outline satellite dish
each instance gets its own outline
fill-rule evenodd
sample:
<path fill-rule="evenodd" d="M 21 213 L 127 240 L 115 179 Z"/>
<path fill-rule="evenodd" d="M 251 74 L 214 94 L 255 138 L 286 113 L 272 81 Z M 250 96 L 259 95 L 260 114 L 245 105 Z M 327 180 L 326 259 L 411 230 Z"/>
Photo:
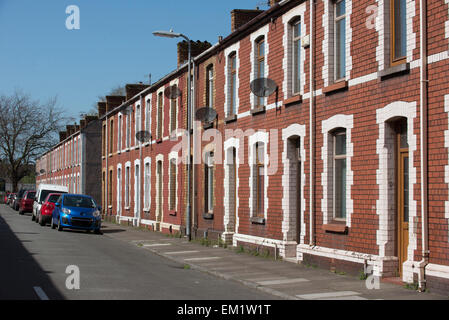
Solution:
<path fill-rule="evenodd" d="M 168 87 L 164 90 L 165 97 L 169 99 L 174 99 L 178 98 L 181 94 L 181 90 L 179 89 L 177 85 L 173 85 Z"/>
<path fill-rule="evenodd" d="M 277 85 L 276 82 L 271 79 L 267 78 L 259 78 L 254 80 L 253 80 L 250 85 L 251 90 L 256 96 L 261 97 L 267 97 L 274 93 L 277 89 Z"/>
<path fill-rule="evenodd" d="M 44 168 L 43 170 L 42 168 L 40 171 L 41 174 L 44 174 L 45 172 Z"/>
<path fill-rule="evenodd" d="M 195 114 L 196 116 L 196 120 L 208 123 L 214 121 L 217 117 L 217 112 L 213 109 L 208 107 L 204 107 L 199 109 L 198 109 Z"/>
<path fill-rule="evenodd" d="M 148 142 L 151 138 L 151 133 L 147 131 L 139 131 L 136 135 L 136 139 L 142 143 L 144 143 Z"/>

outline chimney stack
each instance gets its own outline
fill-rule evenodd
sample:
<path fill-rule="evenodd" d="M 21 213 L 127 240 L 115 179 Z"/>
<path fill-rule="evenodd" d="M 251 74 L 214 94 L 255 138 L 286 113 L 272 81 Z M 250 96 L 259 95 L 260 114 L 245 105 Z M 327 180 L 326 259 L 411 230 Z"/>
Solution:
<path fill-rule="evenodd" d="M 106 113 L 107 113 L 113 110 L 117 107 L 121 105 L 125 100 L 126 102 L 126 97 L 124 96 L 106 96 Z"/>
<path fill-rule="evenodd" d="M 125 86 L 126 92 L 126 101 L 130 100 L 132 98 L 150 86 L 141 83 L 139 84 L 128 84 Z"/>
<path fill-rule="evenodd" d="M 209 42 L 205 41 L 204 42 L 197 40 L 199 41 L 191 41 L 191 55 L 192 59 L 197 56 L 199 55 L 208 49 L 212 46 Z M 182 65 L 187 62 L 188 58 L 188 43 L 185 39 L 184 41 L 179 42 L 177 46 L 178 60 L 178 68 Z"/>
<path fill-rule="evenodd" d="M 101 117 L 105 115 L 106 113 L 106 102 L 105 102 L 102 101 L 97 103 L 98 109 L 98 116 Z"/>
<path fill-rule="evenodd" d="M 263 10 L 253 10 L 239 9 L 235 9 L 231 11 L 231 32 L 233 32 L 253 19 L 263 12 Z M 270 4 L 271 6 L 271 2 L 270 0 Z"/>
<path fill-rule="evenodd" d="M 60 132 L 59 131 L 59 136 L 60 142 L 64 141 L 66 139 L 67 135 L 68 134 L 64 131 Z"/>

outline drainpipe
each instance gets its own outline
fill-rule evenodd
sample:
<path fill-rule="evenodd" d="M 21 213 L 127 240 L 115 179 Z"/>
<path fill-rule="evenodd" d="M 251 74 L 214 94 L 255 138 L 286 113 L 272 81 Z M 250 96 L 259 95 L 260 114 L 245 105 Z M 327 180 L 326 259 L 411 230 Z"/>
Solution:
<path fill-rule="evenodd" d="M 309 72 L 310 82 L 310 95 L 309 118 L 309 146 L 310 168 L 309 176 L 310 180 L 309 201 L 309 219 L 310 217 L 309 226 L 309 233 L 310 237 L 309 242 L 309 246 L 315 246 L 314 235 L 314 169 L 314 165 L 315 161 L 314 157 L 315 153 L 314 146 L 314 133 L 315 129 L 314 118 L 314 92 L 315 88 L 314 83 L 314 30 L 315 0 L 310 0 L 310 45 L 309 52 L 310 68 Z"/>
<path fill-rule="evenodd" d="M 106 169 L 104 177 L 105 177 L 104 181 L 104 185 L 105 197 L 104 195 L 105 202 L 104 206 L 105 218 L 106 219 L 109 213 L 109 209 L 108 202 L 109 204 L 108 194 L 108 190 L 109 172 L 108 168 L 109 144 L 108 137 L 109 139 L 108 126 L 108 116 L 106 116 L 105 119 L 106 123 L 105 130 L 105 144 L 104 148 Z"/>
<path fill-rule="evenodd" d="M 421 176 L 421 203 L 422 231 L 422 259 L 418 264 L 419 274 L 418 272 L 419 291 L 423 291 L 426 289 L 425 268 L 429 262 L 428 235 L 428 162 L 427 155 L 428 151 L 427 138 L 427 127 L 428 123 L 427 116 L 427 106 L 428 102 L 427 93 L 428 88 L 427 69 L 427 5 L 426 0 L 420 0 L 420 56 L 421 60 L 420 77 L 420 119 L 421 125 L 420 144 L 421 148 L 420 152 Z"/>
<path fill-rule="evenodd" d="M 190 116 L 191 122 L 191 128 L 193 128 L 193 147 L 192 145 L 193 152 L 189 153 L 194 155 L 192 157 L 193 163 L 191 164 L 192 176 L 192 182 L 191 180 L 192 188 L 192 195 L 191 193 L 192 201 L 192 221 L 191 236 L 192 232 L 196 237 L 196 231 L 198 227 L 196 209 L 196 199 L 195 195 L 196 191 L 196 178 L 195 180 L 196 172 L 196 150 L 198 146 L 198 141 L 197 124 L 194 116 L 196 108 L 196 66 L 195 61 L 196 60 L 192 59 L 192 68 L 193 78 L 191 90 L 191 112 Z"/>

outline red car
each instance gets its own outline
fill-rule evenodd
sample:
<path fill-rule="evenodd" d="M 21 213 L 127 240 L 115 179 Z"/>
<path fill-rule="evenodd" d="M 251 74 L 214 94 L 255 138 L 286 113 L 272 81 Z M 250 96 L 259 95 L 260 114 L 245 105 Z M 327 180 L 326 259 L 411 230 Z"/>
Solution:
<path fill-rule="evenodd" d="M 20 202 L 19 207 L 19 214 L 22 215 L 27 212 L 27 213 L 31 213 L 33 208 L 34 199 L 36 194 L 36 191 L 26 191 L 23 196 L 23 197 Z"/>
<path fill-rule="evenodd" d="M 40 212 L 38 212 L 38 215 L 36 221 L 37 222 L 42 226 L 44 226 L 51 221 L 53 211 L 55 208 L 55 204 L 60 197 L 62 193 L 50 193 L 46 198 L 42 204 Z"/>
<path fill-rule="evenodd" d="M 10 192 L 6 192 L 8 193 L 5 193 L 4 200 L 4 204 L 7 204 L 9 195 L 10 195 Z"/>

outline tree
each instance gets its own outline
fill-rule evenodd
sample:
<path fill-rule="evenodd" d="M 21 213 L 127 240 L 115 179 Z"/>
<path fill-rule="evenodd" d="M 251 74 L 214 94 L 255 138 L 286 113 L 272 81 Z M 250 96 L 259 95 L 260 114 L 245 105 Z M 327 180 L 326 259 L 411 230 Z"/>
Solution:
<path fill-rule="evenodd" d="M 64 118 L 61 110 L 57 108 L 56 98 L 51 99 L 47 102 L 42 104 L 38 101 L 33 101 L 29 95 L 17 91 L 10 96 L 0 95 L 0 158 L 3 158 L 6 164 L 6 173 L 10 179 L 13 186 L 13 190 L 17 191 L 18 184 L 21 179 L 29 174 L 35 159 L 53 146 L 58 142 L 58 132 L 63 129 L 62 124 L 69 120 Z"/>

